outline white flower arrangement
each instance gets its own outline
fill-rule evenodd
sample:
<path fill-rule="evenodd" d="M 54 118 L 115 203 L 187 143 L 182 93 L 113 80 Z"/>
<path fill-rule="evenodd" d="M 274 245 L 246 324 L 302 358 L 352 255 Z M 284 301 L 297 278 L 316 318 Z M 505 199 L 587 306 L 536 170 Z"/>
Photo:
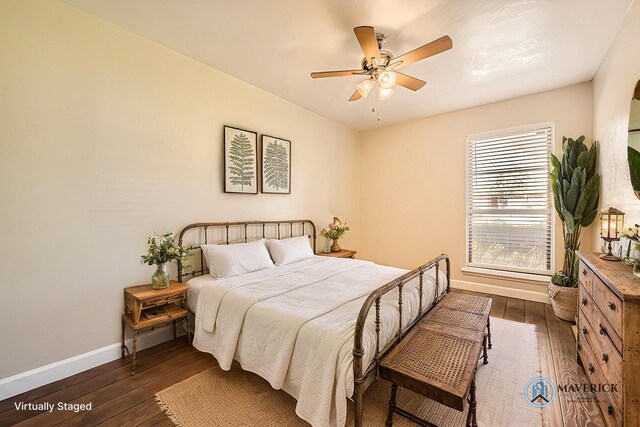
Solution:
<path fill-rule="evenodd" d="M 160 234 L 154 233 L 148 240 L 149 247 L 147 255 L 142 257 L 142 262 L 149 265 L 166 263 L 176 260 L 180 260 L 184 261 L 188 257 L 189 253 L 195 247 L 176 243 L 173 236 L 173 233 Z"/>

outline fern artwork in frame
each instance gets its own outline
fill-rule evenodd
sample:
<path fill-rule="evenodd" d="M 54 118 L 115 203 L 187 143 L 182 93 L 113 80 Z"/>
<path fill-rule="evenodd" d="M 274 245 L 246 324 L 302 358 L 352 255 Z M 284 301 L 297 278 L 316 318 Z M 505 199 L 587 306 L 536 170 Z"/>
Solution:
<path fill-rule="evenodd" d="M 239 193 L 258 194 L 257 145 L 257 133 L 224 125 L 224 191 L 227 193 Z"/>
<path fill-rule="evenodd" d="M 287 140 L 266 135 L 262 135 L 261 147 L 262 153 L 262 193 L 291 194 L 291 142 Z"/>

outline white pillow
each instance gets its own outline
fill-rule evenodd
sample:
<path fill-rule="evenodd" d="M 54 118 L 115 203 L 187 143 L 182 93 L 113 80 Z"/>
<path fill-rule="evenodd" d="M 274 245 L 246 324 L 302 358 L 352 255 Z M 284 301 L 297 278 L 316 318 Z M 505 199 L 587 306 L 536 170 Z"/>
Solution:
<path fill-rule="evenodd" d="M 267 247 L 276 266 L 288 264 L 310 258 L 314 256 L 314 254 L 307 236 L 298 236 L 279 240 L 273 239 L 267 240 Z"/>
<path fill-rule="evenodd" d="M 224 278 L 275 267 L 265 246 L 265 238 L 260 240 L 247 243 L 224 245 L 215 245 L 211 244 L 201 245 L 202 250 L 206 260 L 210 275 L 217 278 Z"/>

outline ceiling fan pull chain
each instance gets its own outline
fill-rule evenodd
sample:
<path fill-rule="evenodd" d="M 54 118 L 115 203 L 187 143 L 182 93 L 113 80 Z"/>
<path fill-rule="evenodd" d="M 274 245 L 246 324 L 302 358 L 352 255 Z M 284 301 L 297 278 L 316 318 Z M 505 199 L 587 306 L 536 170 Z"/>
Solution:
<path fill-rule="evenodd" d="M 374 92 L 374 95 L 371 97 L 372 101 L 372 110 L 371 108 L 372 113 L 375 113 L 376 111 L 376 96 Z"/>

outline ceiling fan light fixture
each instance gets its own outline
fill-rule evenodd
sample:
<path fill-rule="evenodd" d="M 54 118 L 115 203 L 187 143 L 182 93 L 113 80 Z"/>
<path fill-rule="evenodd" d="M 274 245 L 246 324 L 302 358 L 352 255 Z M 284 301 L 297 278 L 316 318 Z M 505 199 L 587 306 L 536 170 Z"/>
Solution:
<path fill-rule="evenodd" d="M 372 89 L 373 87 L 373 83 L 372 79 L 369 78 L 357 84 L 356 87 L 357 90 L 363 98 L 366 98 Z"/>
<path fill-rule="evenodd" d="M 383 101 L 391 97 L 395 92 L 393 88 L 385 88 L 381 86 L 377 89 L 379 89 L 379 97 L 380 101 Z"/>
<path fill-rule="evenodd" d="M 397 79 L 396 73 L 392 71 L 384 71 L 379 75 L 378 79 L 380 87 L 385 89 L 389 89 L 395 86 Z"/>

